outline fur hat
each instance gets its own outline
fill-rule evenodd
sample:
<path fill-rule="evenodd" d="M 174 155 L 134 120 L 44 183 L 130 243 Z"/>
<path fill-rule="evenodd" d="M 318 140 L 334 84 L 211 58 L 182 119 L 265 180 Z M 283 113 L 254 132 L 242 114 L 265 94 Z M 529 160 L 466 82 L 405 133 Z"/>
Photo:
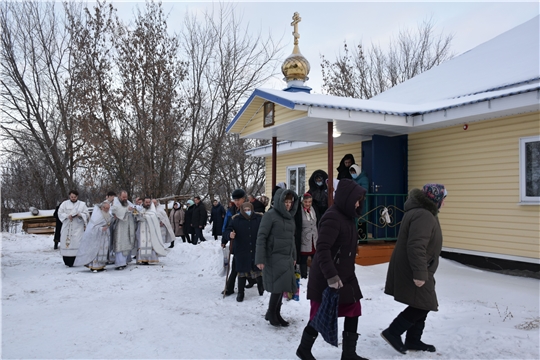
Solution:
<path fill-rule="evenodd" d="M 232 192 L 232 199 L 236 200 L 239 199 L 244 198 L 246 195 L 245 191 L 241 189 L 237 189 Z"/>
<path fill-rule="evenodd" d="M 424 185 L 422 190 L 425 195 L 432 201 L 436 204 L 439 210 L 441 206 L 444 199 L 447 195 L 447 192 L 445 188 L 442 184 L 429 183 Z"/>

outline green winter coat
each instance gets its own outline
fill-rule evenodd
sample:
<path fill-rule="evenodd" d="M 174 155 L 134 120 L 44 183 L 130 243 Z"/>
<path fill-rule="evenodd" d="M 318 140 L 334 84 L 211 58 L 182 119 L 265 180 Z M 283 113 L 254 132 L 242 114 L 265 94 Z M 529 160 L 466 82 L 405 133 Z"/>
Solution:
<path fill-rule="evenodd" d="M 264 289 L 272 293 L 291 292 L 295 292 L 297 288 L 296 283 L 294 265 L 296 258 L 295 233 L 295 223 L 294 216 L 298 207 L 298 196 L 294 191 L 286 189 L 279 189 L 275 194 L 273 208 L 264 214 L 258 231 L 255 258 L 255 264 L 264 264 L 263 275 L 263 279 Z M 293 194 L 293 205 L 289 211 L 286 210 L 284 202 L 285 198 L 289 194 Z"/>
<path fill-rule="evenodd" d="M 436 204 L 432 201 L 419 189 L 412 189 L 405 204 L 405 214 L 402 221 L 397 240 L 389 265 L 385 288 L 385 293 L 393 296 L 396 301 L 409 305 L 416 308 L 431 311 L 438 311 L 438 304 L 435 289 L 435 283 L 434 274 L 437 269 L 443 241 L 442 233 L 438 218 L 438 209 Z M 421 288 L 415 285 L 412 279 L 424 280 L 425 284 Z"/>

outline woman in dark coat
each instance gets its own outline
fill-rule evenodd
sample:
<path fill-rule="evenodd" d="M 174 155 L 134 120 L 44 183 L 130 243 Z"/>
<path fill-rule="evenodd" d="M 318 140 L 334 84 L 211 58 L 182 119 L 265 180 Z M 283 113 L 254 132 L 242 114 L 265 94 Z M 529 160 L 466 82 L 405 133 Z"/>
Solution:
<path fill-rule="evenodd" d="M 213 203 L 210 216 L 210 222 L 212 225 L 212 234 L 215 240 L 218 240 L 218 236 L 222 236 L 222 231 L 224 220 L 226 213 L 225 209 L 217 200 L 213 200 Z"/>
<path fill-rule="evenodd" d="M 408 198 L 404 205 L 405 211 L 394 250 L 389 265 L 385 288 L 385 293 L 394 297 L 396 301 L 409 305 L 406 309 L 397 316 L 387 329 L 382 332 L 381 336 L 397 351 L 404 354 L 409 350 L 417 350 L 435 352 L 435 346 L 421 342 L 426 317 L 430 311 L 438 311 L 438 304 L 436 295 L 434 274 L 438 267 L 443 238 L 438 218 L 439 209 L 443 206 L 447 192 L 443 184 L 425 184 L 422 190 L 418 189 L 411 190 Z M 407 331 L 404 345 L 400 335 Z"/>
<path fill-rule="evenodd" d="M 338 174 L 337 177 L 338 180 L 345 179 L 352 179 L 352 177 L 349 171 L 350 165 L 355 164 L 355 160 L 353 155 L 351 154 L 346 154 L 342 159 L 337 169 Z"/>
<path fill-rule="evenodd" d="M 354 219 L 361 213 L 366 191 L 350 179 L 344 179 L 339 182 L 335 194 L 334 204 L 328 209 L 320 220 L 315 254 L 309 274 L 307 293 L 307 298 L 311 300 L 310 322 L 321 305 L 324 290 L 328 287 L 339 289 L 339 300 L 338 317 L 345 317 L 343 336 L 343 350 L 341 359 L 364 359 L 356 354 L 356 347 L 358 336 L 357 332 L 358 318 L 361 314 L 360 300 L 362 295 L 355 273 L 355 262 L 357 246 L 357 233 Z M 310 349 L 319 333 L 308 323 L 303 332 L 301 342 L 296 354 L 302 359 L 314 359 Z"/>
<path fill-rule="evenodd" d="M 313 201 L 313 206 L 316 212 L 318 221 L 322 216 L 328 208 L 328 193 L 327 184 L 328 174 L 324 171 L 319 169 L 314 171 L 310 177 L 308 181 L 309 187 L 308 193 L 310 193 L 312 197 Z"/>
<path fill-rule="evenodd" d="M 187 209 L 185 213 L 185 220 L 183 228 L 184 228 L 184 233 L 187 239 L 188 243 L 191 243 L 194 236 L 195 231 L 192 225 L 193 213 L 193 212 L 195 208 L 195 204 L 193 200 L 189 200 L 186 202 L 187 208 Z"/>
<path fill-rule="evenodd" d="M 294 217 L 298 207 L 298 196 L 294 191 L 287 189 L 278 189 L 275 194 L 273 207 L 264 215 L 258 232 L 255 259 L 258 268 L 263 270 L 263 280 L 264 288 L 271 293 L 268 310 L 265 317 L 273 326 L 286 326 L 290 324 L 282 318 L 280 313 L 282 302 L 282 292 L 296 292 L 297 287 L 294 268 L 296 261 L 295 230 L 295 222 Z"/>
<path fill-rule="evenodd" d="M 262 218 L 262 214 L 254 212 L 252 203 L 247 202 L 240 205 L 240 212 L 232 217 L 223 235 L 231 240 L 232 244 L 235 261 L 235 269 L 238 274 L 238 289 L 237 302 L 243 302 L 246 284 L 247 279 L 255 279 L 259 291 L 259 295 L 263 296 L 264 290 L 262 276 L 262 271 L 255 265 L 256 241 L 258 232 Z"/>

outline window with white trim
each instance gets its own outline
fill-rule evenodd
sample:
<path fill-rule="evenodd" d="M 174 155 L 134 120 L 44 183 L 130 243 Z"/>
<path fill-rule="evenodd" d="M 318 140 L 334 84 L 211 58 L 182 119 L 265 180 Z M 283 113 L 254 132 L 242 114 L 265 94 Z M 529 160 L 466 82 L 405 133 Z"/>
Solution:
<path fill-rule="evenodd" d="M 520 164 L 519 168 L 520 174 L 520 203 L 525 204 L 540 204 L 540 136 L 528 137 L 520 138 L 520 150 L 519 154 Z"/>
<path fill-rule="evenodd" d="M 305 174 L 305 165 L 298 165 L 292 166 L 287 167 L 287 182 L 288 188 L 296 192 L 300 198 L 305 192 L 305 181 L 306 183 Z"/>

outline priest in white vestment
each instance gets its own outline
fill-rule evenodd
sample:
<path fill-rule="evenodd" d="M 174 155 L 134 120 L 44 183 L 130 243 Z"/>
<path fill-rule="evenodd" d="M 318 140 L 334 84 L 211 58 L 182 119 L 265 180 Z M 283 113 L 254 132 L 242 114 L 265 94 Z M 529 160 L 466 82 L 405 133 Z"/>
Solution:
<path fill-rule="evenodd" d="M 81 241 L 81 243 L 73 266 L 80 266 L 84 265 L 94 272 L 104 271 L 108 261 L 110 238 L 110 232 L 109 230 L 112 216 L 109 212 L 110 208 L 110 204 L 107 200 L 102 203 L 95 206 Z"/>
<path fill-rule="evenodd" d="M 160 227 L 162 238 L 162 243 L 167 244 L 172 243 L 176 239 L 173 229 L 171 225 L 167 214 L 163 205 L 159 203 L 156 199 L 152 200 L 156 209 L 156 214 L 160 222 Z"/>
<path fill-rule="evenodd" d="M 114 202 L 111 208 L 111 212 L 114 218 L 112 228 L 112 237 L 111 246 L 114 250 L 115 262 L 114 262 L 116 270 L 123 270 L 131 260 L 133 250 L 136 246 L 136 226 L 133 212 L 135 209 L 132 203 L 127 200 L 127 192 L 121 191 L 118 197 L 114 198 Z"/>
<path fill-rule="evenodd" d="M 168 251 L 164 246 L 160 226 L 160 220 L 158 219 L 155 207 L 150 198 L 145 198 L 142 207 L 138 207 L 139 211 L 136 217 L 138 222 L 137 235 L 138 244 L 137 257 L 137 264 L 152 264 L 159 262 L 158 256 L 167 256 Z"/>
<path fill-rule="evenodd" d="M 66 266 L 72 267 L 74 263 L 85 229 L 85 227 L 89 218 L 89 213 L 86 204 L 83 202 L 78 200 L 78 192 L 75 190 L 71 190 L 69 194 L 69 199 L 63 202 L 58 209 L 58 217 L 62 224 L 60 243 L 60 253 L 63 257 L 64 262 Z"/>

